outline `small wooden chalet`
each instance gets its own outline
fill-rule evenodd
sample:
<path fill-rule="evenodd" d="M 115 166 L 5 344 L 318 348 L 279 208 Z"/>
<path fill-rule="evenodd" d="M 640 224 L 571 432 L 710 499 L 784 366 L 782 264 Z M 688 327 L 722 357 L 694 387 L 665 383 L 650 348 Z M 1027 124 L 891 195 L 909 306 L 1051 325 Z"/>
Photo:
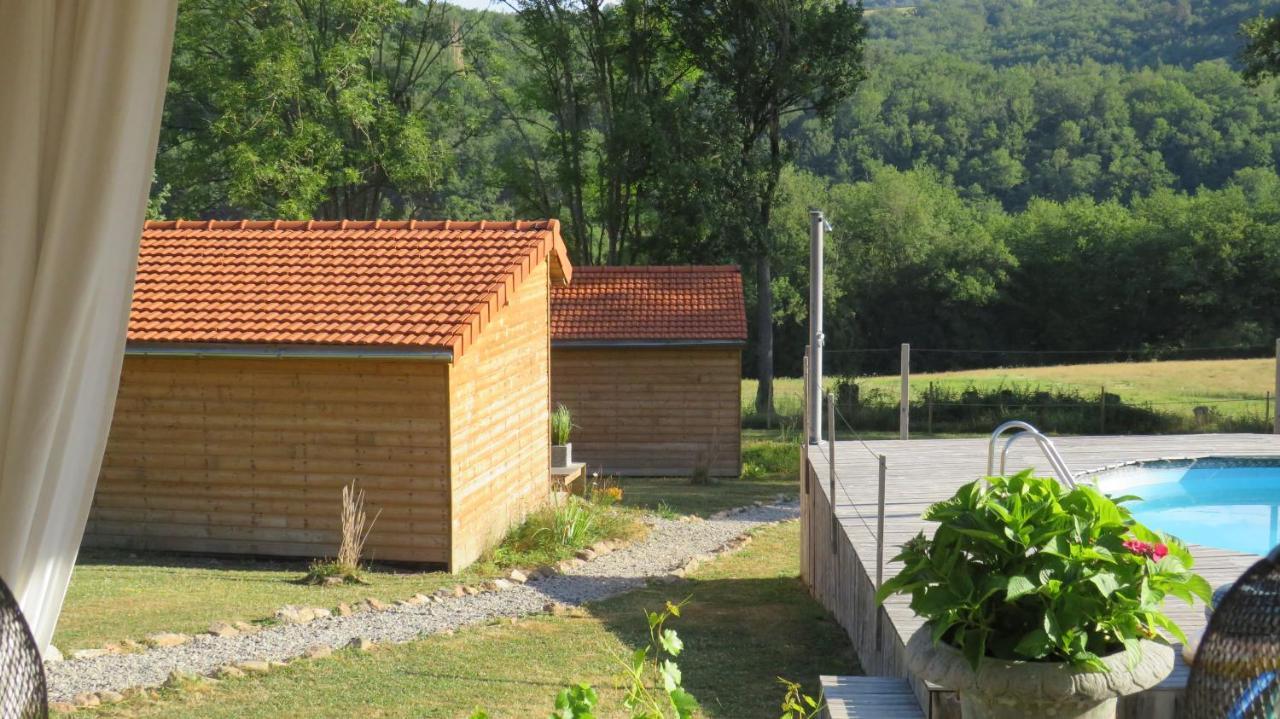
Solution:
<path fill-rule="evenodd" d="M 572 283 L 552 289 L 552 401 L 565 404 L 573 413 L 573 459 L 587 464 L 588 472 L 638 476 L 689 476 L 700 468 L 715 476 L 737 476 L 740 472 L 741 352 L 747 335 L 741 278 L 737 266 L 654 266 L 646 267 L 578 267 Z"/>
<path fill-rule="evenodd" d="M 372 559 L 465 567 L 547 496 L 549 464 L 549 292 L 569 282 L 572 271 L 556 222 L 167 221 L 147 223 L 143 233 L 124 364 L 110 436 L 85 538 L 88 546 L 305 557 L 333 556 L 337 549 L 340 488 L 355 479 L 367 492 L 369 509 L 380 512 L 366 550 Z"/>

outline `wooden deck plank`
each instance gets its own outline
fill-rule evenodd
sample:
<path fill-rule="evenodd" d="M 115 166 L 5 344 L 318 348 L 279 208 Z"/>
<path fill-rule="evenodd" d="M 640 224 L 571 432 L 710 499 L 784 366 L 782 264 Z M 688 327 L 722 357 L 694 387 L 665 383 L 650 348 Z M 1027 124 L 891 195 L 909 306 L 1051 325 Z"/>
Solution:
<path fill-rule="evenodd" d="M 906 640 L 924 622 L 909 609 L 906 597 L 892 597 L 878 610 L 869 599 L 875 575 L 878 474 L 878 454 L 887 457 L 884 565 L 884 578 L 895 576 L 900 566 L 891 560 L 901 544 L 922 531 L 930 533 L 932 528 L 920 516 L 929 505 L 950 496 L 957 487 L 986 473 L 987 441 L 983 439 L 839 441 L 835 444 L 835 514 L 839 528 L 837 538 L 831 537 L 828 443 L 807 447 L 808 481 L 804 484 L 806 525 L 803 567 L 811 590 L 841 621 L 853 639 L 865 666 L 872 672 L 906 677 L 903 652 Z M 1233 434 L 1054 438 L 1055 443 L 1068 465 L 1079 475 L 1126 463 L 1141 460 L 1216 456 L 1280 456 L 1280 436 Z M 1214 586 L 1232 582 L 1260 557 L 1213 547 L 1193 545 L 1190 549 L 1197 560 L 1195 569 Z M 1204 630 L 1203 606 L 1190 607 L 1174 599 L 1167 606 L 1168 613 L 1190 636 Z M 1010 455 L 1009 472 L 1025 467 L 1046 468 L 1047 462 L 1034 444 L 1016 445 Z M 1179 657 L 1174 673 L 1157 689 L 1176 692 L 1186 685 L 1187 669 Z M 922 706 L 930 703 L 930 689 L 912 677 L 911 687 Z"/>
<path fill-rule="evenodd" d="M 829 719 L 926 719 L 907 681 L 899 678 L 831 676 L 821 676 L 820 680 L 825 704 L 825 716 Z"/>

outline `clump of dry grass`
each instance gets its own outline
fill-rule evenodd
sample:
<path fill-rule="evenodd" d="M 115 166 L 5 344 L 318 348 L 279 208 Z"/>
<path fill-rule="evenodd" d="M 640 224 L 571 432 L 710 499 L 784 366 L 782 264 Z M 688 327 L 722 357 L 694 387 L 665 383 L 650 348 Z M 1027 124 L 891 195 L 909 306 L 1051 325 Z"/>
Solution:
<path fill-rule="evenodd" d="M 336 559 L 318 560 L 312 563 L 304 581 L 315 584 L 332 583 L 362 583 L 361 568 L 364 546 L 381 510 L 369 521 L 366 509 L 366 495 L 364 489 L 357 489 L 355 480 L 343 487 L 340 520 L 341 538 Z"/>

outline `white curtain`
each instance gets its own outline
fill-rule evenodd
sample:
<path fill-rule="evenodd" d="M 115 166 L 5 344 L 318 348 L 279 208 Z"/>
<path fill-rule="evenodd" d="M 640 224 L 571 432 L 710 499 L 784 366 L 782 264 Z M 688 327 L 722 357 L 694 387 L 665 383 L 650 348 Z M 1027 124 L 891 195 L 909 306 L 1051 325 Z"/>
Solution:
<path fill-rule="evenodd" d="M 0 575 L 16 594 L 43 652 L 50 641 L 77 554 L 101 462 L 117 387 L 138 245 L 156 149 L 176 11 L 176 0 L 0 0 Z"/>

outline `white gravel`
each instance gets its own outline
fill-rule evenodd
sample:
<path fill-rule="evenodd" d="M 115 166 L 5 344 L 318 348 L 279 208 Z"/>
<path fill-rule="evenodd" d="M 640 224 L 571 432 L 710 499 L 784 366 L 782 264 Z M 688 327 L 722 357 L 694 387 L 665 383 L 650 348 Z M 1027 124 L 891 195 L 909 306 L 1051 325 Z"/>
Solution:
<path fill-rule="evenodd" d="M 324 618 L 302 625 L 277 625 L 253 634 L 222 638 L 201 634 L 185 645 L 141 652 L 47 663 L 50 700 L 67 701 L 78 693 L 158 686 L 174 671 L 208 675 L 221 666 L 252 660 L 285 661 L 302 655 L 310 648 L 321 644 L 340 649 L 354 638 L 363 637 L 378 642 L 403 643 L 428 635 L 501 618 L 540 613 L 552 601 L 572 606 L 602 599 L 643 586 L 651 578 L 666 576 L 695 557 L 712 552 L 737 536 L 761 525 L 798 517 L 798 504 L 790 502 L 746 508 L 729 516 L 705 521 L 683 521 L 655 518 L 648 538 L 587 562 L 570 572 L 502 590 L 414 606 L 395 606 L 385 611 Z"/>

